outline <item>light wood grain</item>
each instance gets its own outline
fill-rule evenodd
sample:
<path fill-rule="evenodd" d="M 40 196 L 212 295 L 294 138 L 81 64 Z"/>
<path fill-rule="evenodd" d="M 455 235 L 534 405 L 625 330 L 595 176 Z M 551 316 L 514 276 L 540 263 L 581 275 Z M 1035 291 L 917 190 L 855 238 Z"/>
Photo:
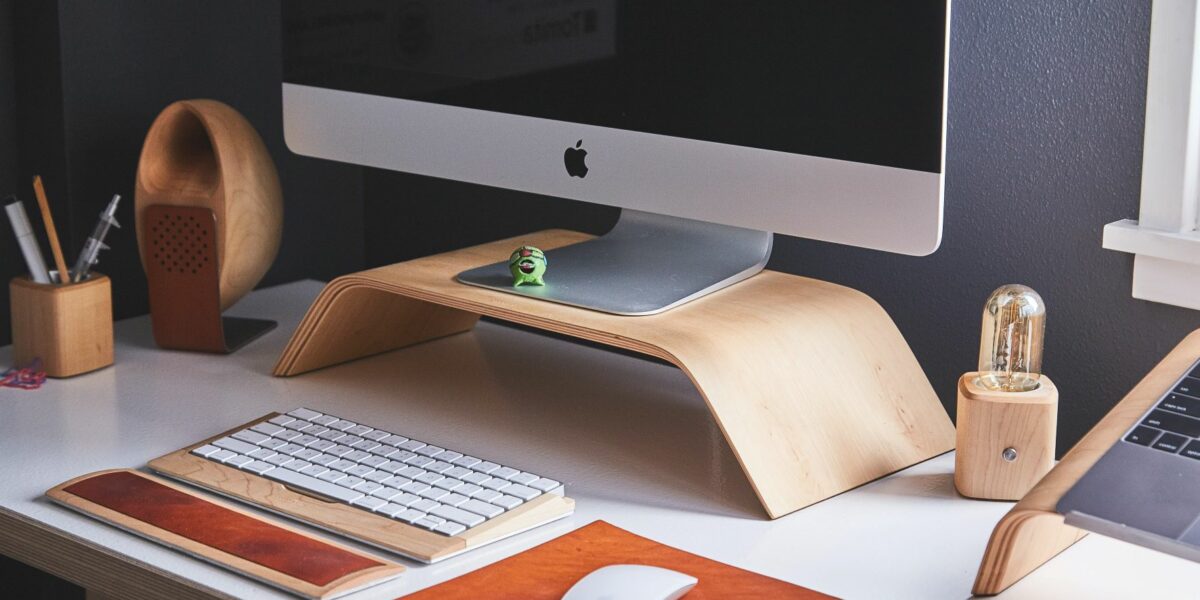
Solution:
<path fill-rule="evenodd" d="M 193 445 L 151 461 L 148 466 L 156 471 L 252 504 L 320 526 L 326 530 L 360 539 L 376 546 L 425 562 L 436 562 L 471 548 L 511 535 L 542 523 L 569 515 L 574 509 L 574 500 L 554 494 L 544 494 L 484 524 L 456 536 L 446 536 L 371 513 L 362 509 L 301 493 L 277 482 L 189 454 L 192 449 L 276 416 L 273 413 Z"/>
<path fill-rule="evenodd" d="M 34 176 L 33 181 L 33 186 L 47 234 L 49 243 L 59 276 L 58 278 L 62 285 L 70 285 L 72 279 L 66 264 L 46 193 L 40 176 Z"/>
<path fill-rule="evenodd" d="M 972 592 L 981 596 L 998 594 L 1086 535 L 1082 530 L 1066 525 L 1055 509 L 1060 499 L 1099 459 L 1120 437 L 1200 355 L 1200 329 L 1189 335 L 1178 345 L 1127 394 L 1122 400 L 1065 455 L 1061 461 L 1002 518 L 991 535 Z"/>
<path fill-rule="evenodd" d="M 147 254 L 151 252 L 141 225 L 143 213 L 148 206 L 159 204 L 210 208 L 215 214 L 221 310 L 227 309 L 255 287 L 273 262 L 279 247 L 282 231 L 282 194 L 276 170 L 267 149 L 251 124 L 233 108 L 214 100 L 186 100 L 171 104 L 156 118 L 147 135 L 140 157 L 135 185 L 135 217 L 138 223 L 136 230 L 143 266 L 148 263 Z"/>
<path fill-rule="evenodd" d="M 464 285 L 453 280 L 461 271 L 505 259 L 515 247 L 529 243 L 548 251 L 592 237 L 576 232 L 550 230 L 345 276 L 332 281 L 313 304 L 277 363 L 275 375 L 289 376 L 466 329 L 476 316 L 482 315 L 605 344 L 660 358 L 681 368 L 700 391 L 769 516 L 775 518 L 952 449 L 954 428 L 912 353 L 886 312 L 865 294 L 829 283 L 770 271 L 657 316 L 617 316 Z M 362 342 L 363 331 L 381 321 L 389 325 L 374 331 L 370 343 Z"/>
<path fill-rule="evenodd" d="M 69 285 L 39 284 L 25 277 L 14 278 L 10 283 L 12 321 L 13 354 L 16 365 L 26 366 L 39 357 L 48 376 L 64 378 L 96 370 L 113 364 L 113 330 L 111 286 L 109 277 L 93 272 L 87 281 Z"/>
<path fill-rule="evenodd" d="M 199 496 L 194 491 L 161 479 L 128 469 L 115 469 L 87 474 L 63 483 L 46 492 L 47 497 L 62 505 L 87 514 L 126 531 L 149 538 L 174 549 L 204 560 L 224 565 L 245 576 L 298 593 L 309 598 L 331 598 L 363 586 L 395 576 L 405 570 L 400 565 L 325 539 L 321 542 L 350 553 L 368 558 L 381 565 L 350 574 L 322 586 L 318 586 L 206 545 L 128 516 L 70 493 L 64 489 L 81 480 L 116 471 L 126 471 L 193 496 Z M 257 520 L 264 519 L 230 503 L 210 498 L 204 500 Z M 280 522 L 271 521 L 272 525 L 302 536 L 313 538 L 309 533 Z"/>
<path fill-rule="evenodd" d="M 1053 467 L 1056 441 L 1058 390 L 1048 377 L 1041 376 L 1039 388 L 1026 392 L 1003 392 L 988 390 L 978 385 L 978 372 L 964 374 L 958 383 L 957 432 L 955 473 L 955 485 L 960 494 L 972 498 L 998 500 L 1019 500 Z M 1009 447 L 1018 453 L 1014 461 L 1005 460 L 1002 455 Z"/>

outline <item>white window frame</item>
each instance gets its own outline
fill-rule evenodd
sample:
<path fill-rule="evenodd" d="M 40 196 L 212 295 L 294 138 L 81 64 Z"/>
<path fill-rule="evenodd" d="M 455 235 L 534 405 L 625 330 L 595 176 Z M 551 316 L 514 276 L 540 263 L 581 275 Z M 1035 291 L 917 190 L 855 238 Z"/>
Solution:
<path fill-rule="evenodd" d="M 1138 220 L 1123 220 L 1111 223 L 1104 228 L 1102 247 L 1135 254 L 1132 297 L 1200 310 L 1200 129 L 1200 19 L 1196 0 L 1154 0 L 1152 10 L 1140 208 Z"/>

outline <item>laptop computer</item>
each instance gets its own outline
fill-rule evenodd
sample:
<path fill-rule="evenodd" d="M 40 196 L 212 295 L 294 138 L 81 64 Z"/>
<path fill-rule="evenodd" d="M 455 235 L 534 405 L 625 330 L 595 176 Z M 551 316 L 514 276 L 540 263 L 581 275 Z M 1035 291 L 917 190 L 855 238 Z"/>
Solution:
<path fill-rule="evenodd" d="M 1139 419 L 1059 501 L 1055 510 L 1064 516 L 1067 524 L 1195 561 L 1200 563 L 1200 360 L 1190 366 Z"/>

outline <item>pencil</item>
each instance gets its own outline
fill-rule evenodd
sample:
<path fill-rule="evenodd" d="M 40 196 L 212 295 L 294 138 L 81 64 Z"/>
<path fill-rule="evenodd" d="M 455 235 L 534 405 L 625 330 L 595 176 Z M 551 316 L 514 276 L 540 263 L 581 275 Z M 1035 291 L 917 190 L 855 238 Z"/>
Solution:
<path fill-rule="evenodd" d="M 59 274 L 59 283 L 65 284 L 70 282 L 70 275 L 67 268 L 49 206 L 40 176 L 33 177 L 33 185 L 40 208 L 53 255 Z"/>

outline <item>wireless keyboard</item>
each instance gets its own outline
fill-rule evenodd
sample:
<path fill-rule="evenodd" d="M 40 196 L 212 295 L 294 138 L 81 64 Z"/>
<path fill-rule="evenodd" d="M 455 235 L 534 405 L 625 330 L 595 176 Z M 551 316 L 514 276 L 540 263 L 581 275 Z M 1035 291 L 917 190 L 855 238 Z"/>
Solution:
<path fill-rule="evenodd" d="M 339 417 L 300 407 L 285 414 L 273 414 L 151 462 L 150 467 L 159 472 L 424 562 L 432 562 L 570 514 L 574 508 L 560 481 Z"/>

